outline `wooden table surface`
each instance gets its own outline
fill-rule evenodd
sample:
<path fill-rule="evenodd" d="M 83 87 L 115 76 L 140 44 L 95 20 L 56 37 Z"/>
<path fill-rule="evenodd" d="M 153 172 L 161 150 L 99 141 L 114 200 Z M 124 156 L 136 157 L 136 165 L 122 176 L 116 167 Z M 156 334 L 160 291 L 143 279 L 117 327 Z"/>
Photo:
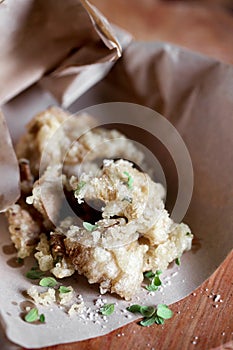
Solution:
<path fill-rule="evenodd" d="M 119 349 L 130 350 L 157 349 L 161 350 L 210 349 L 233 349 L 233 251 L 213 275 L 199 288 L 189 296 L 171 307 L 174 312 L 174 317 L 161 327 L 156 325 L 146 328 L 141 327 L 134 322 L 105 336 L 85 341 L 44 348 L 43 350 L 115 350 Z M 155 40 L 172 42 L 209 55 L 229 63 L 233 64 L 233 14 L 213 5 L 217 1 L 209 2 L 208 6 L 201 2 L 181 1 L 131 0 L 91 0 L 112 22 L 128 30 L 139 40 Z M 221 295 L 222 302 L 213 302 L 213 295 Z"/>

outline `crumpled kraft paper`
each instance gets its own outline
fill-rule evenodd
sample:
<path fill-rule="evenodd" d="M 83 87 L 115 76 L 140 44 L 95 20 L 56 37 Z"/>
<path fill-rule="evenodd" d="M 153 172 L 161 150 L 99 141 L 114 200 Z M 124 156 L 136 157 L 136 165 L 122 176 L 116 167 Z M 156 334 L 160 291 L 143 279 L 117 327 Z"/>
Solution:
<path fill-rule="evenodd" d="M 129 46 L 106 78 L 82 96 L 68 109 L 73 113 L 85 108 L 99 119 L 102 107 L 88 107 L 98 103 L 111 102 L 127 102 L 147 106 L 163 114 L 177 129 L 185 141 L 192 160 L 194 172 L 194 189 L 191 203 L 184 221 L 189 224 L 195 236 L 192 251 L 184 254 L 181 259 L 181 267 L 173 266 L 163 275 L 163 291 L 150 295 L 143 289 L 139 295 L 140 299 L 134 298 L 131 303 L 151 304 L 164 303 L 170 304 L 179 300 L 191 292 L 205 280 L 220 264 L 232 248 L 232 234 L 233 230 L 232 211 L 233 185 L 232 187 L 233 158 L 233 120 L 232 116 L 233 104 L 233 68 L 210 58 L 164 43 L 141 43 L 135 42 Z M 26 279 L 25 274 L 31 263 L 18 269 L 10 267 L 7 263 L 14 255 L 5 254 L 3 248 L 10 242 L 5 222 L 2 218 L 0 241 L 1 309 L 1 320 L 8 338 L 12 341 L 26 347 L 35 348 L 56 344 L 76 341 L 102 335 L 134 320 L 137 316 L 128 319 L 123 311 L 130 304 L 111 295 L 106 295 L 107 302 L 117 303 L 113 317 L 109 317 L 107 322 L 102 321 L 96 324 L 89 320 L 83 320 L 78 317 L 71 318 L 54 305 L 52 309 L 40 307 L 40 311 L 46 314 L 46 323 L 41 325 L 31 325 L 24 322 L 20 317 L 22 310 L 22 303 L 25 299 L 23 292 L 34 283 Z M 54 100 L 36 86 L 4 106 L 3 110 L 7 119 L 11 134 L 13 134 L 18 122 L 22 124 L 35 113 L 54 103 Z M 152 150 L 160 162 L 166 175 L 168 195 L 166 205 L 171 210 L 177 192 L 177 176 L 175 167 L 165 149 L 154 139 L 133 129 L 128 128 L 124 130 L 128 136 L 142 143 Z M 67 285 L 72 284 L 76 289 L 78 294 L 82 294 L 86 305 L 94 308 L 94 301 L 98 295 L 98 287 L 88 284 L 84 278 L 66 280 Z M 148 126 L 148 121 L 145 115 L 141 114 L 142 121 Z M 109 123 L 118 121 L 109 114 Z M 149 127 L 154 128 L 152 122 Z"/>
<path fill-rule="evenodd" d="M 115 61 L 121 56 L 123 48 L 127 46 L 132 38 L 130 34 L 116 27 L 111 27 L 105 17 L 93 6 L 86 0 L 68 0 L 64 1 L 48 0 L 18 0 L 17 4 L 12 0 L 8 0 L 0 3 L 0 105 L 11 99 L 37 81 L 48 91 L 54 95 L 58 102 L 64 106 L 69 105 L 88 89 L 103 78 L 111 68 Z M 4 193 L 1 193 L 0 202 L 0 211 L 6 209 L 19 194 L 16 190 L 16 183 L 17 179 L 15 176 L 15 185 L 10 189 L 8 185 L 9 179 L 5 177 L 1 182 L 0 188 L 4 189 Z M 0 157 L 4 158 L 6 153 L 13 153 L 9 142 L 1 142 Z M 13 157 L 8 156 L 9 168 L 16 169 Z M 5 134 L 6 124 L 2 130 Z M 1 114 L 1 119 L 4 123 L 4 118 Z"/>
<path fill-rule="evenodd" d="M 15 0 L 6 0 L 0 4 L 0 30 L 1 34 L 0 45 L 0 104 L 4 103 L 43 77 L 42 84 L 47 87 L 51 86 L 51 80 L 57 85 L 62 84 L 62 88 L 74 82 L 79 75 L 92 67 L 92 79 L 83 86 L 83 77 L 80 83 L 75 85 L 75 97 L 79 95 L 104 76 L 111 65 L 110 63 L 117 60 L 121 56 L 122 47 L 113 29 L 102 14 L 86 0 L 68 0 L 64 1 L 58 0 L 18 0 L 16 4 Z M 118 28 L 119 36 L 124 38 L 124 46 L 131 40 L 131 36 Z M 69 101 L 71 101 L 71 95 L 69 89 Z"/>

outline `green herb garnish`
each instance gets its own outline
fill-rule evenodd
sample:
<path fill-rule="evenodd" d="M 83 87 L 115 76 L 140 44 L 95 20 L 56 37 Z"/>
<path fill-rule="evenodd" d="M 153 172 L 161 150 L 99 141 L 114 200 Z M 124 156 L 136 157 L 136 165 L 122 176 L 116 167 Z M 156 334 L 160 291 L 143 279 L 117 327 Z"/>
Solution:
<path fill-rule="evenodd" d="M 158 316 L 156 316 L 155 321 L 155 323 L 159 325 L 160 324 L 164 324 L 165 320 L 164 322 L 164 319 Z"/>
<path fill-rule="evenodd" d="M 156 317 L 156 315 L 152 315 L 154 316 L 144 318 L 143 320 L 139 322 L 139 324 L 145 327 L 148 326 L 146 327 L 150 326 L 155 323 L 157 315 Z"/>
<path fill-rule="evenodd" d="M 180 266 L 181 262 L 180 257 L 176 258 L 175 261 L 176 265 Z"/>
<path fill-rule="evenodd" d="M 114 311 L 114 304 L 106 304 L 100 308 L 100 310 L 101 314 L 107 316 L 111 315 Z"/>
<path fill-rule="evenodd" d="M 155 278 L 155 273 L 151 272 L 153 271 L 149 271 L 144 273 L 144 277 L 148 278 L 149 279 L 153 278 L 154 276 Z"/>
<path fill-rule="evenodd" d="M 157 270 L 156 273 L 154 273 L 151 271 L 146 272 L 144 275 L 146 277 L 150 279 L 151 281 L 150 285 L 146 286 L 145 288 L 149 291 L 156 291 L 158 288 L 162 283 L 159 276 L 162 273 L 161 270 Z"/>
<path fill-rule="evenodd" d="M 57 282 L 55 278 L 51 277 L 45 277 L 41 279 L 39 283 L 40 286 L 47 287 L 53 287 L 57 285 Z"/>
<path fill-rule="evenodd" d="M 186 235 L 187 236 L 191 235 L 191 233 L 189 232 L 187 232 Z"/>
<path fill-rule="evenodd" d="M 43 314 L 41 314 L 39 318 L 39 321 L 42 323 L 46 322 L 45 321 L 45 315 Z"/>
<path fill-rule="evenodd" d="M 155 323 L 158 324 L 164 324 L 165 320 L 171 318 L 173 314 L 172 310 L 169 309 L 167 305 L 163 304 L 158 304 L 157 309 L 155 307 L 151 306 L 141 306 L 137 304 L 134 304 L 127 308 L 128 311 L 135 313 L 139 313 L 143 316 L 144 316 L 143 320 L 139 322 L 140 325 L 145 326 L 149 326 Z"/>
<path fill-rule="evenodd" d="M 142 306 L 141 305 L 140 312 L 142 315 L 143 316 L 148 318 L 149 317 L 153 316 L 155 314 L 156 310 L 153 306 Z"/>
<path fill-rule="evenodd" d="M 18 265 L 19 264 L 23 264 L 23 260 L 24 261 L 22 258 L 18 257 L 17 260 Z"/>
<path fill-rule="evenodd" d="M 95 230 L 97 228 L 99 227 L 96 225 L 92 225 L 92 224 L 87 222 L 83 222 L 83 226 L 86 230 L 91 232 Z"/>
<path fill-rule="evenodd" d="M 143 316 L 148 318 L 149 317 L 150 317 L 155 313 L 156 309 L 154 307 L 150 306 L 143 306 L 136 304 L 135 304 L 131 305 L 131 306 L 127 308 L 127 310 L 133 313 L 139 313 Z"/>
<path fill-rule="evenodd" d="M 130 190 L 131 188 L 132 190 L 133 184 L 133 179 L 131 175 L 127 172 L 125 170 L 124 174 L 128 177 L 127 184 Z"/>
<path fill-rule="evenodd" d="M 59 288 L 59 292 L 62 293 L 67 293 L 71 292 L 71 289 L 65 286 L 60 286 Z"/>
<path fill-rule="evenodd" d="M 163 319 L 170 319 L 173 315 L 173 314 L 172 310 L 169 309 L 167 305 L 163 304 L 158 304 L 157 307 L 157 316 Z"/>
<path fill-rule="evenodd" d="M 26 314 L 25 319 L 25 321 L 31 323 L 37 321 L 39 319 L 39 315 L 38 310 L 37 308 L 33 308 Z"/>
<path fill-rule="evenodd" d="M 30 279 L 39 279 L 45 274 L 42 271 L 37 268 L 33 267 L 32 266 L 31 270 L 30 270 L 26 273 L 26 277 Z"/>
<path fill-rule="evenodd" d="M 134 304 L 129 307 L 127 307 L 127 310 L 133 313 L 140 313 L 141 311 L 141 306 L 137 304 Z"/>
<path fill-rule="evenodd" d="M 78 196 L 80 191 L 86 184 L 86 182 L 84 181 L 80 181 L 77 186 L 77 189 L 75 191 L 75 196 Z"/>
<path fill-rule="evenodd" d="M 32 308 L 25 316 L 25 318 L 24 318 L 26 322 L 31 323 L 35 322 L 39 320 L 42 323 L 46 322 L 45 321 L 45 316 L 46 315 L 42 314 L 40 316 L 37 308 Z"/>

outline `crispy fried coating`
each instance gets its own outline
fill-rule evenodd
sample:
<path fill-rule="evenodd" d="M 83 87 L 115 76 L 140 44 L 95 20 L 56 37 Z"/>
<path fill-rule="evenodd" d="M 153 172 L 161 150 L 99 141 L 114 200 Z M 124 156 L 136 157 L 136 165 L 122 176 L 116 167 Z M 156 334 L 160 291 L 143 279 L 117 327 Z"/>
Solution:
<path fill-rule="evenodd" d="M 11 235 L 11 239 L 15 246 L 17 250 L 17 254 L 19 258 L 24 258 L 30 255 L 39 239 L 40 229 L 41 231 L 40 225 L 35 221 L 27 210 L 21 208 L 21 206 L 17 204 L 10 206 L 6 213 L 8 221 L 9 227 L 9 231 Z"/>
<path fill-rule="evenodd" d="M 98 283 L 101 293 L 115 293 L 129 301 L 138 291 L 143 280 L 143 272 L 148 271 L 165 270 L 171 262 L 180 257 L 184 251 L 191 249 L 193 235 L 187 225 L 174 223 L 164 206 L 165 190 L 161 184 L 155 183 L 144 169 L 144 156 L 134 143 L 116 130 L 109 130 L 97 127 L 94 119 L 86 114 L 71 118 L 70 114 L 56 107 L 52 107 L 36 116 L 27 126 L 27 133 L 22 137 L 17 146 L 17 157 L 25 159 L 20 162 L 22 195 L 18 204 L 13 205 L 7 212 L 10 234 L 21 258 L 28 256 L 36 248 L 35 256 L 42 271 L 49 271 L 59 278 L 69 277 L 76 271 L 87 278 L 90 283 Z M 57 225 L 58 215 L 61 206 L 60 192 L 63 187 L 70 193 L 74 193 L 72 198 L 78 206 L 89 207 L 99 202 L 98 210 L 94 207 L 91 212 L 98 211 L 99 220 L 77 225 L 77 218 L 66 218 Z M 41 219 L 41 226 L 35 218 L 33 213 L 37 213 Z"/>

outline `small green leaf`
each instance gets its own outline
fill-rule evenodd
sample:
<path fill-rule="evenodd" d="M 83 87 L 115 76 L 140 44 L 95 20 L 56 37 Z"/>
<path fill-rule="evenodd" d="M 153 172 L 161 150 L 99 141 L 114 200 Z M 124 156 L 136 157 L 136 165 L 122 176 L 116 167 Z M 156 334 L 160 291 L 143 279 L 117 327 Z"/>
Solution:
<path fill-rule="evenodd" d="M 93 225 L 87 222 L 83 222 L 83 226 L 86 230 L 91 232 L 98 228 L 98 226 L 97 225 Z"/>
<path fill-rule="evenodd" d="M 155 321 L 156 324 L 164 324 L 165 320 L 164 322 L 164 319 L 158 316 L 156 316 Z"/>
<path fill-rule="evenodd" d="M 155 323 L 156 317 L 155 313 L 154 315 L 150 316 L 152 317 L 147 318 L 147 317 L 143 319 L 143 320 L 139 322 L 140 325 L 146 327 L 150 326 Z"/>
<path fill-rule="evenodd" d="M 23 260 L 24 261 L 22 258 L 18 257 L 17 260 L 18 265 L 19 264 L 23 264 Z"/>
<path fill-rule="evenodd" d="M 100 310 L 101 314 L 107 316 L 111 315 L 114 311 L 114 304 L 106 304 L 100 308 Z"/>
<path fill-rule="evenodd" d="M 148 291 L 157 291 L 158 290 L 158 286 L 151 284 L 150 285 L 145 287 Z"/>
<path fill-rule="evenodd" d="M 26 314 L 25 319 L 25 321 L 30 323 L 33 322 L 37 321 L 39 318 L 38 310 L 37 308 L 33 308 Z"/>
<path fill-rule="evenodd" d="M 172 310 L 169 309 L 167 305 L 163 304 L 158 304 L 157 309 L 157 313 L 156 311 L 158 317 L 165 319 L 170 319 L 173 315 L 173 314 Z"/>
<path fill-rule="evenodd" d="M 180 257 L 176 258 L 175 261 L 176 265 L 180 266 L 181 262 Z"/>
<path fill-rule="evenodd" d="M 162 270 L 158 270 L 157 269 L 156 274 L 158 277 L 161 273 L 162 275 Z"/>
<path fill-rule="evenodd" d="M 162 283 L 158 275 L 157 275 L 153 278 L 152 283 L 153 285 L 157 286 L 157 287 L 161 285 Z"/>
<path fill-rule="evenodd" d="M 62 293 L 67 293 L 71 292 L 71 289 L 65 286 L 60 286 L 59 288 L 59 292 Z"/>
<path fill-rule="evenodd" d="M 159 276 L 162 273 L 160 272 L 162 271 L 158 270 L 155 275 L 151 281 L 151 283 L 148 287 L 147 285 L 146 288 L 148 291 L 155 291 L 157 290 L 159 286 L 161 286 L 162 283 Z"/>
<path fill-rule="evenodd" d="M 127 310 L 133 313 L 141 313 L 141 306 L 137 304 L 134 304 L 129 307 L 127 307 Z"/>
<path fill-rule="evenodd" d="M 40 279 L 44 274 L 43 272 L 39 270 L 36 270 L 33 268 L 26 273 L 26 277 L 30 279 Z"/>
<path fill-rule="evenodd" d="M 148 271 L 144 273 L 144 277 L 149 278 L 149 279 L 155 277 L 155 273 L 152 272 L 152 271 Z"/>
<path fill-rule="evenodd" d="M 57 282 L 55 278 L 51 277 L 45 277 L 41 279 L 39 283 L 40 286 L 47 287 L 53 287 L 57 285 Z"/>
<path fill-rule="evenodd" d="M 141 306 L 140 310 L 140 314 L 141 312 L 142 316 L 147 317 L 147 318 L 152 316 L 155 312 L 156 311 L 154 307 L 150 306 Z"/>
<path fill-rule="evenodd" d="M 191 234 L 192 233 L 188 232 L 187 231 L 186 236 L 190 236 Z"/>
<path fill-rule="evenodd" d="M 39 318 L 39 321 L 42 323 L 46 322 L 45 321 L 45 315 L 43 314 L 41 314 Z"/>
<path fill-rule="evenodd" d="M 77 186 L 77 189 L 75 191 L 75 196 L 78 196 L 80 191 L 86 184 L 86 182 L 84 181 L 80 181 Z"/>
<path fill-rule="evenodd" d="M 132 190 L 133 184 L 133 179 L 131 175 L 127 172 L 125 170 L 124 174 L 128 177 L 127 184 L 130 190 L 131 188 Z"/>

